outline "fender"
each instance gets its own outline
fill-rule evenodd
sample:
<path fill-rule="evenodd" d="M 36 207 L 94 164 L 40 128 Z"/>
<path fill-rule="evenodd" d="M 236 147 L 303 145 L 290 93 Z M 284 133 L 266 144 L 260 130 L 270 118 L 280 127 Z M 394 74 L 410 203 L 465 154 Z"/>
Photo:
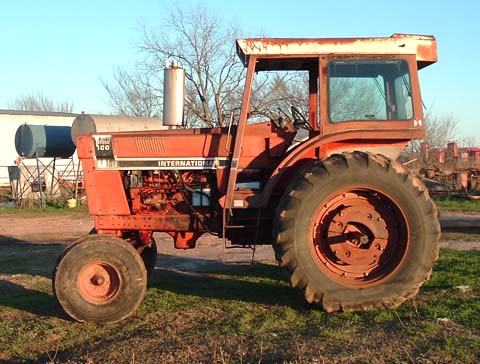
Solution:
<path fill-rule="evenodd" d="M 264 188 L 260 199 L 262 207 L 266 207 L 272 194 L 282 194 L 299 173 L 317 160 L 325 158 L 332 154 L 353 151 L 361 151 L 382 154 L 394 160 L 398 157 L 411 139 L 412 131 L 403 130 L 385 129 L 383 130 L 351 130 L 343 131 L 327 135 L 318 135 L 300 145 L 284 158 L 272 173 Z"/>

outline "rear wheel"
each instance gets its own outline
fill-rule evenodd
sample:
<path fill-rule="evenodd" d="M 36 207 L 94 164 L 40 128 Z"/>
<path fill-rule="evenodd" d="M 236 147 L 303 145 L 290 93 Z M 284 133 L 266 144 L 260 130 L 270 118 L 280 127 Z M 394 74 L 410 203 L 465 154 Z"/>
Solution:
<path fill-rule="evenodd" d="M 275 224 L 276 241 L 274 247 L 280 266 L 288 273 L 292 286 L 302 289 L 308 302 L 321 304 L 327 311 L 353 311 L 397 306 L 417 293 L 422 283 L 430 276 L 432 267 L 438 256 L 438 242 L 440 230 L 435 207 L 422 183 L 399 165 L 383 156 L 357 152 L 332 156 L 306 171 L 280 203 Z"/>
<path fill-rule="evenodd" d="M 53 282 L 53 290 L 59 303 L 68 315 L 79 321 L 90 321 L 100 323 L 114 322 L 124 319 L 133 313 L 142 301 L 145 294 L 147 278 L 144 264 L 139 254 L 131 245 L 116 237 L 105 235 L 89 235 L 82 238 L 67 248 L 57 262 L 54 273 Z"/>

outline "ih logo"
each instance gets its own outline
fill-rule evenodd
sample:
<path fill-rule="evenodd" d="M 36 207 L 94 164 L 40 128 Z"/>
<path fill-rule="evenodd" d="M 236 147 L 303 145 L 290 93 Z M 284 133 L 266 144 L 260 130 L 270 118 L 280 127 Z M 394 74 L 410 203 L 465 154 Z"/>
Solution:
<path fill-rule="evenodd" d="M 414 119 L 414 127 L 421 127 L 422 125 L 423 124 L 421 119 Z"/>

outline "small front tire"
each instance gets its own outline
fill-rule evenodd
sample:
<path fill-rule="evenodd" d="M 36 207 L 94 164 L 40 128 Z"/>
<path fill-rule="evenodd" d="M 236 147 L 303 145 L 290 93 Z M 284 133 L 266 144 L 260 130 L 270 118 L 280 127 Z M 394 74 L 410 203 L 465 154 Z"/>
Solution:
<path fill-rule="evenodd" d="M 70 245 L 59 258 L 54 271 L 53 282 L 53 289 L 57 300 L 66 313 L 74 319 L 81 322 L 109 323 L 119 321 L 131 315 L 137 308 L 143 300 L 146 290 L 147 276 L 145 267 L 142 259 L 136 250 L 122 239 L 106 235 L 88 235 Z"/>

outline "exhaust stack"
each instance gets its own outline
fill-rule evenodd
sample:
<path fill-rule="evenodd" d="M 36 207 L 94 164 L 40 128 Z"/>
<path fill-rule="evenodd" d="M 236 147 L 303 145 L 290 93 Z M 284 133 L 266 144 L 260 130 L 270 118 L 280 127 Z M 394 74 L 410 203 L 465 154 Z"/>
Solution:
<path fill-rule="evenodd" d="M 167 62 L 167 68 L 164 69 L 164 81 L 163 124 L 167 126 L 179 126 L 183 125 L 183 116 L 185 92 L 185 70 L 176 64 Z"/>

